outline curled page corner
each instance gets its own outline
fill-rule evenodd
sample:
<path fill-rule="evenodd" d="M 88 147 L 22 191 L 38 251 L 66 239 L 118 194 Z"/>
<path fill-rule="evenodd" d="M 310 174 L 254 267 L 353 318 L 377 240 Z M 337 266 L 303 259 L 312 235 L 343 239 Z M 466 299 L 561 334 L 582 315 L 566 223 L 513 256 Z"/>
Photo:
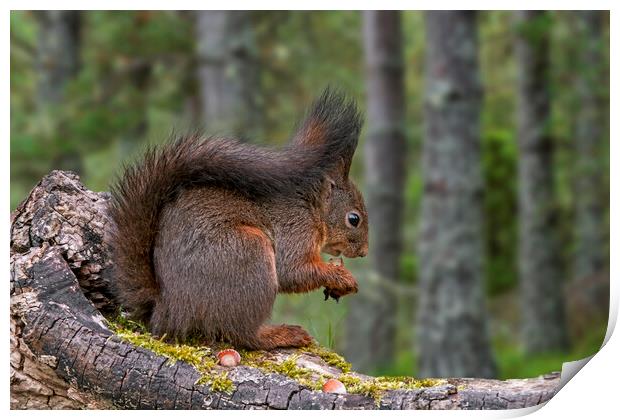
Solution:
<path fill-rule="evenodd" d="M 587 357 L 579 360 L 567 362 L 563 363 L 561 372 L 560 383 L 557 392 L 562 388 L 590 361 L 595 354 Z"/>
<path fill-rule="evenodd" d="M 561 372 L 560 383 L 556 392 L 560 391 L 597 353 L 603 349 L 609 340 L 615 329 L 618 313 L 618 303 L 616 294 L 612 293 L 614 290 L 613 283 L 610 282 L 610 305 L 608 318 L 607 331 L 600 348 L 598 351 L 591 355 L 582 359 L 563 363 Z"/>

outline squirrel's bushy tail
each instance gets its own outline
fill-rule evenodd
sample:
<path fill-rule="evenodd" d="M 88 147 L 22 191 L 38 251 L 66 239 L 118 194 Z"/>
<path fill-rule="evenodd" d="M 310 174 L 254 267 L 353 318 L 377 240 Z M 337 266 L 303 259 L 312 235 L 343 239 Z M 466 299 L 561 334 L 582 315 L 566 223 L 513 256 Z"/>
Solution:
<path fill-rule="evenodd" d="M 124 173 L 111 188 L 112 198 L 110 206 L 112 255 L 115 266 L 115 290 L 122 307 L 129 311 L 132 317 L 148 324 L 159 290 L 152 257 L 153 246 L 157 235 L 160 213 L 163 207 L 174 199 L 181 189 L 209 185 L 232 189 L 253 199 L 280 194 L 306 195 L 311 199 L 320 195 L 321 183 L 326 171 L 342 163 L 343 156 L 350 156 L 355 148 L 362 121 L 353 102 L 345 100 L 342 94 L 326 91 L 312 108 L 292 145 L 280 150 L 267 149 L 229 139 L 205 139 L 197 135 L 183 136 L 162 146 L 148 149 L 142 160 L 126 168 Z M 307 135 L 317 137 L 304 144 L 298 137 Z"/>

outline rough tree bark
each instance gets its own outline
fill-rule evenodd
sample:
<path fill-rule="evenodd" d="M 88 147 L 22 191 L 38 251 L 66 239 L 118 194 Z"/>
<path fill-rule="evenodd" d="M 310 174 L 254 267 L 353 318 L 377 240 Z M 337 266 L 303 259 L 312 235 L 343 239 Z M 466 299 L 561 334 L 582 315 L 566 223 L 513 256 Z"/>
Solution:
<path fill-rule="evenodd" d="M 419 265 L 419 292 L 417 320 L 417 341 L 419 345 L 419 372 L 421 376 L 462 376 L 495 377 L 496 369 L 489 342 L 482 268 L 482 181 L 480 157 L 480 131 L 479 124 L 482 89 L 479 78 L 477 37 L 475 12 L 459 11 L 442 11 L 426 13 L 426 54 L 425 135 L 422 160 L 424 177 L 418 259 Z"/>
<path fill-rule="evenodd" d="M 527 352 L 536 353 L 567 348 L 568 344 L 564 310 L 558 247 L 555 229 L 553 173 L 553 143 L 548 128 L 551 109 L 548 75 L 549 69 L 549 31 L 539 28 L 546 18 L 545 11 L 519 11 L 515 13 L 516 29 L 515 50 L 517 62 L 517 124 L 519 148 L 518 173 L 519 229 L 519 274 L 523 343 Z"/>
<path fill-rule="evenodd" d="M 600 163 L 605 142 L 602 113 L 603 105 L 599 86 L 608 86 L 608 81 L 603 80 L 604 69 L 603 56 L 603 11 L 575 11 L 574 16 L 577 24 L 579 44 L 577 74 L 578 112 L 576 118 L 575 147 L 577 163 L 575 170 L 575 215 L 576 245 L 573 278 L 581 279 L 595 275 L 608 270 L 608 261 L 605 248 L 606 239 L 603 195 L 609 191 L 605 189 L 604 173 L 609 169 Z"/>
<path fill-rule="evenodd" d="M 211 391 L 209 386 L 195 383 L 202 375 L 182 360 L 172 364 L 167 358 L 122 340 L 107 327 L 103 314 L 111 312 L 116 308 L 109 294 L 111 265 L 106 244 L 106 208 L 109 194 L 89 191 L 81 185 L 76 174 L 54 171 L 41 181 L 11 216 L 11 408 L 72 408 L 253 409 L 494 409 L 527 407 L 545 402 L 553 396 L 560 382 L 557 374 L 532 379 L 501 381 L 473 379 L 451 379 L 437 386 L 412 390 L 395 390 L 386 392 L 377 404 L 372 397 L 354 394 L 334 394 L 312 391 L 287 376 L 264 373 L 253 367 L 216 368 L 227 371 L 234 384 L 232 393 Z M 338 370 L 311 354 L 302 354 L 296 364 L 323 373 L 338 374 Z M 281 350 L 270 354 L 278 360 L 288 357 L 291 351 Z"/>
<path fill-rule="evenodd" d="M 202 123 L 212 132 L 220 132 L 227 135 L 233 135 L 246 139 L 255 139 L 260 137 L 261 122 L 258 54 L 250 18 L 251 11 L 197 11 L 196 26 L 198 65 L 198 77 L 200 88 Z"/>
<path fill-rule="evenodd" d="M 373 270 L 367 283 L 350 302 L 347 335 L 347 356 L 354 367 L 364 371 L 375 365 L 378 360 L 388 361 L 394 359 L 394 341 L 396 334 L 397 296 L 385 283 L 398 281 L 402 243 L 401 239 L 403 199 L 405 140 L 405 103 L 404 68 L 400 11 L 364 11 L 363 16 L 363 33 L 366 71 L 368 132 L 365 142 L 366 205 L 372 220 L 369 225 L 371 238 L 369 256 Z"/>

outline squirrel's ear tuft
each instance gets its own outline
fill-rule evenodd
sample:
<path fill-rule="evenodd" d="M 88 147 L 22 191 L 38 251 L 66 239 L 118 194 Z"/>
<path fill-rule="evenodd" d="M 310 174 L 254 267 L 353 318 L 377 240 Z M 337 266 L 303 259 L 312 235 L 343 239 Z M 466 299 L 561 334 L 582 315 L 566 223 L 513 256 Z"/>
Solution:
<path fill-rule="evenodd" d="M 291 144 L 323 149 L 326 160 L 331 160 L 331 166 L 339 172 L 342 177 L 347 177 L 357 144 L 363 121 L 354 100 L 348 99 L 343 92 L 327 87 L 320 96 L 312 105 L 305 118 L 300 125 Z"/>

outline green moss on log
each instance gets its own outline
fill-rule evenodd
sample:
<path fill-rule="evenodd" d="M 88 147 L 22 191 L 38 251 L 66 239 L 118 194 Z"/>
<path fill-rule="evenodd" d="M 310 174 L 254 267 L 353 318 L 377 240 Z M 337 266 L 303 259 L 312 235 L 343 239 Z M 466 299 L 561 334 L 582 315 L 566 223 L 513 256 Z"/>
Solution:
<path fill-rule="evenodd" d="M 400 376 L 392 377 L 379 377 L 367 379 L 363 379 L 357 376 L 350 374 L 344 374 L 336 378 L 344 384 L 349 393 L 361 394 L 373 397 L 378 402 L 386 391 L 391 390 L 416 389 L 432 387 L 447 383 L 445 380 L 435 379 L 418 379 L 411 377 Z"/>
<path fill-rule="evenodd" d="M 215 370 L 217 363 L 216 359 L 211 348 L 204 346 L 199 346 L 167 342 L 164 337 L 160 338 L 156 338 L 151 335 L 142 324 L 128 320 L 121 315 L 113 320 L 108 320 L 109 327 L 119 338 L 132 344 L 149 350 L 158 355 L 168 358 L 168 364 L 174 364 L 178 361 L 182 361 L 192 366 L 202 375 L 196 384 L 208 384 L 213 391 L 224 391 L 231 392 L 234 388 L 234 384 L 227 377 L 227 371 L 222 375 Z"/>
<path fill-rule="evenodd" d="M 299 349 L 301 352 L 305 352 L 319 357 L 326 363 L 331 366 L 335 367 L 339 369 L 344 373 L 347 373 L 351 371 L 351 364 L 346 361 L 342 356 L 326 348 L 316 345 L 315 345 Z"/>
<path fill-rule="evenodd" d="M 204 375 L 195 383 L 199 385 L 204 384 L 209 386 L 212 391 L 217 392 L 224 392 L 230 394 L 236 389 L 232 380 L 228 378 L 228 372 L 222 372 L 218 374 Z"/>
<path fill-rule="evenodd" d="M 446 381 L 435 379 L 418 379 L 410 377 L 381 377 L 365 379 L 350 373 L 351 365 L 339 354 L 318 345 L 313 345 L 298 350 L 291 356 L 282 361 L 275 360 L 271 354 L 265 351 L 257 351 L 239 350 L 243 365 L 256 368 L 265 373 L 276 373 L 289 377 L 303 386 L 313 390 L 321 390 L 324 383 L 329 379 L 335 377 L 345 385 L 348 393 L 368 395 L 379 401 L 384 392 L 389 390 L 422 388 L 436 386 Z M 216 355 L 218 349 L 228 348 L 225 343 L 219 343 L 215 346 L 209 347 L 201 345 L 199 339 L 191 339 L 183 343 L 172 343 L 167 341 L 165 336 L 160 338 L 153 337 L 142 324 L 126 319 L 122 315 L 108 322 L 111 330 L 122 339 L 134 345 L 148 349 L 158 355 L 167 357 L 170 364 L 182 361 L 191 365 L 203 376 L 196 383 L 208 385 L 212 391 L 232 393 L 235 388 L 233 381 L 228 378 L 228 372 L 218 367 Z M 298 365 L 297 360 L 304 354 L 309 354 L 320 358 L 327 364 L 336 368 L 343 373 L 338 376 L 318 373 L 312 370 Z"/>

